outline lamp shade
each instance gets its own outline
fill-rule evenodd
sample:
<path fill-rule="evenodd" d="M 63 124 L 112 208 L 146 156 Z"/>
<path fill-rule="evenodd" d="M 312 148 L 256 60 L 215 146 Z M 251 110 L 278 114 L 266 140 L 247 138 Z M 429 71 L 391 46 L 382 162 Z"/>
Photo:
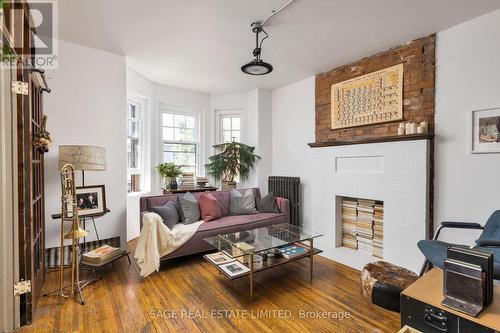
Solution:
<path fill-rule="evenodd" d="M 59 169 L 66 164 L 72 164 L 75 170 L 94 171 L 102 171 L 106 170 L 105 148 L 101 147 L 84 145 L 59 145 Z"/>

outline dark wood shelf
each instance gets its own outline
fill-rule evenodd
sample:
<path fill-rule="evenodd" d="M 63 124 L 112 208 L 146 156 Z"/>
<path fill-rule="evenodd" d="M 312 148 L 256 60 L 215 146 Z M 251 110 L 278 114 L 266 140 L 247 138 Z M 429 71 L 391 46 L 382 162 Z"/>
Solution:
<path fill-rule="evenodd" d="M 269 258 L 265 261 L 264 261 L 262 266 L 258 268 L 254 268 L 254 273 L 272 268 L 294 261 L 310 257 L 309 252 L 289 259 L 282 257 Z M 250 275 L 250 272 L 246 272 L 240 275 L 235 276 L 231 276 L 228 274 L 217 265 L 210 260 L 204 256 L 206 261 L 219 270 L 219 272 L 229 279 L 232 280 L 238 279 Z M 313 256 L 323 252 L 322 250 L 313 247 Z M 302 245 L 302 247 L 307 248 L 307 245 Z M 248 263 L 243 265 L 249 267 Z"/>
<path fill-rule="evenodd" d="M 326 142 L 308 143 L 309 147 L 313 148 L 317 148 L 337 146 L 354 145 L 361 144 L 380 143 L 402 141 L 427 140 L 434 138 L 434 133 L 424 133 L 422 134 L 415 134 L 405 135 L 389 136 L 372 138 L 368 138 L 347 140 L 339 140 Z"/>

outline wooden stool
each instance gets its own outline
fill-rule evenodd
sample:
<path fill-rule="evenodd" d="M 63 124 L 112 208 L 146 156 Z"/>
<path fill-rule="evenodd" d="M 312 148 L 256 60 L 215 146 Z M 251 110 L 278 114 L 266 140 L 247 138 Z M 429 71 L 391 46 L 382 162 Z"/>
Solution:
<path fill-rule="evenodd" d="M 383 261 L 379 261 L 374 263 L 370 263 L 365 266 L 361 274 L 361 284 L 363 295 L 364 296 L 372 301 L 372 303 L 393 311 L 399 312 L 400 308 L 400 293 L 418 279 L 418 275 L 404 268 Z"/>

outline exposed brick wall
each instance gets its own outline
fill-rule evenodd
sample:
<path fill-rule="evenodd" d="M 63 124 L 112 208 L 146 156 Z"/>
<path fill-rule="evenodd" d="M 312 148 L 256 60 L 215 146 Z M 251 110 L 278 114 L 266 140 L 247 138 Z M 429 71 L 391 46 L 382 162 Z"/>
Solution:
<path fill-rule="evenodd" d="M 416 122 L 427 121 L 429 125 L 429 131 L 434 132 L 434 111 L 435 75 L 435 34 L 411 42 L 371 56 L 350 64 L 316 75 L 316 100 L 316 124 L 315 131 L 317 143 L 335 140 L 370 138 L 397 135 L 397 131 L 400 121 L 389 123 L 331 130 L 331 85 L 395 65 L 400 63 L 404 63 L 403 81 L 403 121 L 411 121 Z"/>

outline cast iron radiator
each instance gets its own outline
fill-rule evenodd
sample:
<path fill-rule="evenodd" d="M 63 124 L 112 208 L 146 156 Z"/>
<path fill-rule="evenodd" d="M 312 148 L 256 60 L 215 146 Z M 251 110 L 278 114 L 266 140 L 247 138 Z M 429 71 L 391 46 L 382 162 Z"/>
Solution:
<path fill-rule="evenodd" d="M 298 177 L 270 176 L 268 179 L 268 192 L 273 192 L 276 197 L 283 197 L 289 200 L 290 204 L 290 223 L 293 225 L 300 226 L 300 178 Z"/>

